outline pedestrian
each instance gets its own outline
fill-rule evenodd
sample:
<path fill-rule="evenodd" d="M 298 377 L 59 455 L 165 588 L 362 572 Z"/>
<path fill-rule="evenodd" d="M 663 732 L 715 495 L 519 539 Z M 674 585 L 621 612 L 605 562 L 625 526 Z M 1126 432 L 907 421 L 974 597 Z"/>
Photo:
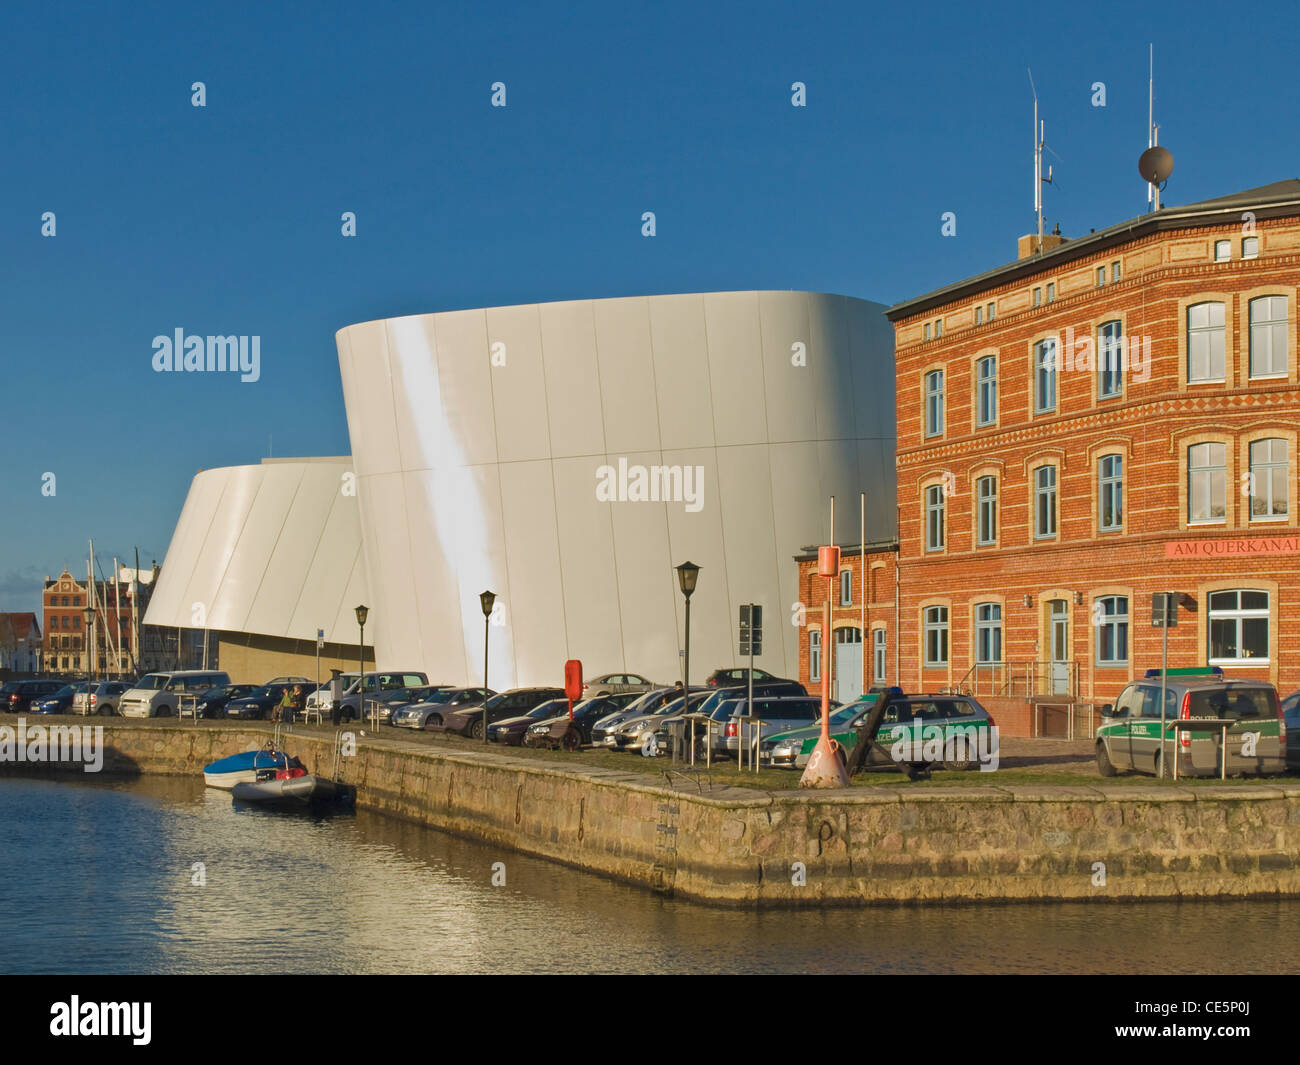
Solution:
<path fill-rule="evenodd" d="M 292 696 L 291 689 L 287 686 L 284 687 L 280 701 L 273 712 L 272 720 L 278 722 L 292 722 Z"/>
<path fill-rule="evenodd" d="M 288 718 L 289 723 L 293 723 L 298 715 L 302 713 L 305 709 L 305 698 L 302 685 L 298 684 L 294 686 Z"/>

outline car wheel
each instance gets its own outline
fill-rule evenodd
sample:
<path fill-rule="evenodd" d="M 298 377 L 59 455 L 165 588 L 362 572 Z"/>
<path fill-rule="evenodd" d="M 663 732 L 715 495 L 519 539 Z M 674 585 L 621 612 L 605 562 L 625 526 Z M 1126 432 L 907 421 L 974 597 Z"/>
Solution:
<path fill-rule="evenodd" d="M 109 705 L 102 705 L 98 707 L 97 712 L 98 716 L 114 716 L 114 709 Z"/>
<path fill-rule="evenodd" d="M 480 719 L 473 722 L 468 733 L 472 739 L 478 740 L 482 740 L 484 735 L 484 722 Z"/>
<path fill-rule="evenodd" d="M 947 750 L 942 764 L 944 769 L 954 771 L 969 771 L 975 767 L 977 759 L 970 757 L 970 748 L 966 748 L 966 757 L 960 759 L 956 757 L 956 745 L 952 743 Z"/>
<path fill-rule="evenodd" d="M 425 720 L 425 727 L 431 726 L 441 726 L 443 723 L 443 717 L 439 714 L 432 714 Z"/>
<path fill-rule="evenodd" d="M 1104 743 L 1098 743 L 1096 747 L 1096 757 L 1098 769 L 1101 776 L 1106 777 L 1116 777 L 1117 771 L 1109 759 Z"/>

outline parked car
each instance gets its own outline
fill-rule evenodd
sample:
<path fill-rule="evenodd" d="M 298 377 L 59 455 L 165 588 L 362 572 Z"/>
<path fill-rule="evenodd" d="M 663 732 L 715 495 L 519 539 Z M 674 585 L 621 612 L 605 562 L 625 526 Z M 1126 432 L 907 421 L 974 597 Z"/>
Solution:
<path fill-rule="evenodd" d="M 743 668 L 723 668 L 715 669 L 704 682 L 707 687 L 727 687 L 748 685 L 749 671 L 748 667 Z M 754 680 L 756 686 L 761 682 L 771 682 L 780 681 L 784 679 L 776 677 L 762 669 L 755 668 L 753 672 Z"/>
<path fill-rule="evenodd" d="M 880 717 L 875 746 L 866 753 L 863 768 L 881 766 L 904 767 L 910 778 L 918 770 L 940 764 L 950 770 L 970 770 L 978 764 L 979 752 L 996 750 L 993 737 L 987 734 L 996 724 L 987 711 L 974 697 L 955 695 L 905 695 L 900 688 L 891 687 L 880 696 L 885 705 L 868 707 L 868 713 L 857 717 L 855 727 L 844 727 L 832 732 L 832 738 L 839 744 L 846 762 L 852 758 L 871 712 L 879 709 Z M 805 764 L 818 740 L 819 732 L 805 738 L 799 754 Z M 936 760 L 927 755 L 931 748 L 939 756 Z"/>
<path fill-rule="evenodd" d="M 367 716 L 377 712 L 380 723 L 391 723 L 392 715 L 400 709 L 426 700 L 433 695 L 450 686 L 438 685 L 424 685 L 381 691 L 375 696 L 367 695 L 365 702 Z"/>
<path fill-rule="evenodd" d="M 73 701 L 73 713 L 106 716 L 117 714 L 121 698 L 134 682 L 111 681 L 97 683 L 92 690 L 77 693 Z"/>
<path fill-rule="evenodd" d="M 273 678 L 264 683 L 265 685 L 284 684 L 294 684 L 299 683 L 305 685 L 310 684 L 314 687 L 314 682 L 311 682 L 308 678 L 299 676 L 282 676 Z"/>
<path fill-rule="evenodd" d="M 331 687 L 332 681 L 326 681 L 319 689 L 308 696 L 305 705 L 306 709 L 313 710 L 320 710 L 323 714 L 332 711 L 333 701 Z M 358 679 L 361 674 L 354 672 L 349 673 L 341 673 L 339 677 L 340 687 L 340 693 L 346 692 Z"/>
<path fill-rule="evenodd" d="M 226 717 L 225 711 L 229 701 L 250 695 L 258 689 L 258 685 L 246 684 L 232 684 L 211 688 L 199 695 L 198 712 L 201 717 L 210 719 Z"/>
<path fill-rule="evenodd" d="M 1166 673 L 1165 678 L 1165 722 L 1206 718 L 1232 721 L 1227 730 L 1227 773 L 1236 775 L 1280 773 L 1285 770 L 1288 756 L 1287 722 L 1275 687 L 1266 681 L 1226 679 L 1221 670 L 1214 666 L 1209 671 Z M 1149 670 L 1145 678 L 1126 686 L 1115 703 L 1102 706 L 1102 721 L 1096 731 L 1096 757 L 1100 775 L 1108 777 L 1127 769 L 1159 774 L 1161 760 L 1167 760 L 1171 775 L 1175 758 L 1178 776 L 1217 776 L 1220 771 L 1221 730 L 1214 726 L 1188 733 L 1167 728 L 1161 742 L 1160 670 Z"/>
<path fill-rule="evenodd" d="M 520 746 L 529 727 L 539 722 L 554 720 L 562 711 L 567 718 L 568 706 L 567 698 L 546 700 L 523 714 L 503 719 L 489 726 L 489 738 L 492 742 L 509 746 Z"/>
<path fill-rule="evenodd" d="M 427 692 L 423 697 L 393 710 L 390 722 L 393 726 L 414 729 L 423 729 L 436 723 L 441 724 L 443 716 L 448 710 L 462 710 L 481 706 L 483 699 L 496 694 L 489 689 L 449 687 Z"/>
<path fill-rule="evenodd" d="M 84 682 L 80 684 L 69 684 L 65 685 L 52 694 L 33 700 L 31 707 L 31 712 L 41 714 L 63 714 L 71 712 L 75 696 L 79 689 L 84 692 L 86 685 Z"/>
<path fill-rule="evenodd" d="M 786 768 L 802 768 L 806 766 L 812 750 L 820 736 L 820 719 L 813 723 L 767 737 L 762 740 L 760 762 L 769 761 L 773 767 Z M 876 701 L 884 692 L 884 688 L 873 688 L 851 704 L 836 707 L 832 704 L 829 725 L 833 737 L 854 729 L 861 724 Z M 812 745 L 806 742 L 811 739 Z"/>
<path fill-rule="evenodd" d="M 584 745 L 591 745 L 593 741 L 593 730 L 597 722 L 603 719 L 638 697 L 636 691 L 587 699 L 574 704 L 571 724 L 578 732 Z M 529 737 L 543 737 L 548 733 L 552 724 L 561 720 L 569 722 L 568 700 L 561 700 L 559 710 L 553 717 L 529 726 L 524 735 L 524 744 L 530 746 Z"/>
<path fill-rule="evenodd" d="M 477 708 L 469 707 L 444 713 L 441 727 L 430 723 L 429 728 L 434 730 L 452 732 L 476 739 L 483 739 L 483 720 L 485 706 L 488 726 L 507 718 L 521 716 L 543 702 L 564 697 L 564 690 L 552 687 L 534 687 L 513 689 L 493 696 Z"/>
<path fill-rule="evenodd" d="M 686 697 L 679 695 L 665 703 L 650 715 L 628 719 L 614 731 L 616 749 L 642 753 L 651 741 L 658 745 L 656 733 L 666 720 L 674 720 L 685 712 L 697 710 L 711 694 L 707 689 L 689 693 L 689 704 Z"/>
<path fill-rule="evenodd" d="M 386 671 L 366 672 L 364 680 L 366 701 L 384 694 L 415 688 L 427 688 L 430 684 L 425 672 L 413 671 Z M 362 718 L 360 684 L 362 679 L 358 675 L 339 701 L 339 707 L 330 709 L 343 721 Z"/>
<path fill-rule="evenodd" d="M 31 710 L 35 702 L 53 695 L 65 686 L 65 682 L 55 680 L 51 681 L 42 680 L 9 681 L 0 687 L 0 710 L 12 713 L 23 713 Z"/>
<path fill-rule="evenodd" d="M 225 717 L 245 720 L 266 720 L 270 718 L 272 710 L 280 704 L 285 691 L 295 686 L 294 682 L 282 682 L 260 686 L 248 694 L 232 698 L 227 701 L 225 708 Z"/>
<path fill-rule="evenodd" d="M 634 693 L 642 694 L 656 688 L 655 683 L 638 674 L 618 673 L 609 673 L 584 681 L 583 690 L 583 698 L 613 694 Z"/>
<path fill-rule="evenodd" d="M 1284 722 L 1286 726 L 1286 759 L 1288 769 L 1300 768 L 1300 691 L 1296 691 L 1284 699 L 1281 704 Z"/>
<path fill-rule="evenodd" d="M 617 727 L 633 717 L 640 717 L 650 713 L 662 706 L 665 700 L 675 697 L 677 689 L 665 687 L 656 689 L 639 696 L 620 709 L 595 723 L 592 730 L 592 742 L 598 746 L 615 747 L 614 731 Z"/>
<path fill-rule="evenodd" d="M 120 696 L 118 708 L 123 717 L 159 717 L 176 715 L 181 695 L 199 696 L 211 688 L 231 684 L 228 674 L 222 671 L 190 671 L 153 672 L 135 682 L 134 686 Z"/>

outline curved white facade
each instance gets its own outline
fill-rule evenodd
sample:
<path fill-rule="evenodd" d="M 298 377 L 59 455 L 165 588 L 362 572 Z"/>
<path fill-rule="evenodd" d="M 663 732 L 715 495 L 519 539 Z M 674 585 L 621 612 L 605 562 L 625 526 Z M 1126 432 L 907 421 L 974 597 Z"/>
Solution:
<path fill-rule="evenodd" d="M 265 460 L 259 465 L 217 468 L 200 472 L 193 480 L 144 620 L 149 624 L 241 632 L 314 641 L 320 628 L 329 642 L 355 643 L 359 635 L 353 607 L 370 599 L 361 552 L 360 527 L 351 459 L 345 458 Z M 377 616 L 371 615 L 365 635 L 382 628 Z"/>
<path fill-rule="evenodd" d="M 795 553 L 828 537 L 828 496 L 839 498 L 836 540 L 857 542 L 859 491 L 868 493 L 868 541 L 895 536 L 893 335 L 878 303 L 814 293 L 766 291 L 576 301 L 429 314 L 352 325 L 337 333 L 379 667 L 424 667 L 435 681 L 477 681 L 482 678 L 484 629 L 478 593 L 496 591 L 501 609 L 491 629 L 491 687 L 560 682 L 565 658 L 580 658 L 588 675 L 627 669 L 667 682 L 679 677 L 684 607 L 673 566 L 688 559 L 702 566 L 691 612 L 691 678 L 736 661 L 737 609 L 745 601 L 764 605 L 765 651 L 755 664 L 781 675 L 798 675 Z M 663 483 L 675 500 L 639 501 L 636 468 L 664 467 L 683 475 Z M 698 469 L 700 494 L 684 491 Z"/>

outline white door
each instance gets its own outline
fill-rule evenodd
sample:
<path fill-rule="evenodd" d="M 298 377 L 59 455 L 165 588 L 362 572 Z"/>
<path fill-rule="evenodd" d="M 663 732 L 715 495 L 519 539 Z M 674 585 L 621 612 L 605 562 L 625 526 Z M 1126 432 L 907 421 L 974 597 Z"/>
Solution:
<path fill-rule="evenodd" d="M 835 631 L 835 655 L 833 697 L 843 703 L 854 702 L 862 693 L 862 680 L 863 650 L 861 630 L 856 628 L 842 628 Z"/>
<path fill-rule="evenodd" d="M 1050 694 L 1066 694 L 1069 689 L 1069 673 L 1068 602 L 1062 598 L 1049 601 Z"/>

